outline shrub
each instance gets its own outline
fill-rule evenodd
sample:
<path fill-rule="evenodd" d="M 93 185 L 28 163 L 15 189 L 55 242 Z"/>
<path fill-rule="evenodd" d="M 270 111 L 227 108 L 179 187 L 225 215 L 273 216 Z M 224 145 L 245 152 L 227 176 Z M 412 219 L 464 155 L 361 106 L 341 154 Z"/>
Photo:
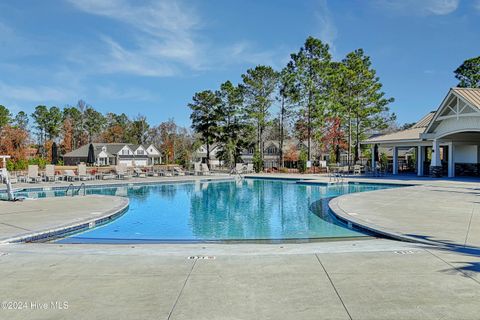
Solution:
<path fill-rule="evenodd" d="M 307 162 L 308 156 L 306 151 L 304 150 L 302 150 L 299 155 L 298 165 L 298 169 L 300 173 L 305 173 L 307 169 Z"/>
<path fill-rule="evenodd" d="M 253 159 L 253 163 L 255 172 L 258 173 L 262 171 L 263 169 L 263 161 L 261 157 L 261 155 L 258 149 L 256 148 L 254 152 Z"/>

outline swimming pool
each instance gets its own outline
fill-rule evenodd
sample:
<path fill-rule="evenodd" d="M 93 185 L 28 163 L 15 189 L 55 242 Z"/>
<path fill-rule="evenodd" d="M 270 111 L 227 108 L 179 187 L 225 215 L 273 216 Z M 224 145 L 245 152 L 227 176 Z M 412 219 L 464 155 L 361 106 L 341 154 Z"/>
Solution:
<path fill-rule="evenodd" d="M 130 199 L 129 211 L 110 223 L 56 241 L 62 243 L 146 243 L 184 241 L 273 240 L 361 237 L 367 234 L 348 228 L 329 213 L 328 201 L 333 197 L 348 193 L 393 188 L 398 186 L 381 184 L 351 184 L 335 185 L 309 184 L 291 180 L 249 179 L 240 180 L 184 182 L 115 187 L 87 188 L 87 194 L 95 194 L 125 196 Z M 65 190 L 24 193 L 23 195 L 42 197 L 49 196 L 64 196 Z"/>

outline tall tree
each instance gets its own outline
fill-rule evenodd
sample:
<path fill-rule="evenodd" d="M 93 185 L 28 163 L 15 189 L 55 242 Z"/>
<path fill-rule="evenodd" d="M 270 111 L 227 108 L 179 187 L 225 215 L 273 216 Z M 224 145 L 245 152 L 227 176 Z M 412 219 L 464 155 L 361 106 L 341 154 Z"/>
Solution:
<path fill-rule="evenodd" d="M 13 122 L 15 127 L 22 128 L 20 129 L 27 130 L 29 120 L 28 115 L 28 114 L 23 111 L 19 111 L 16 115 Z"/>
<path fill-rule="evenodd" d="M 61 110 L 57 107 L 53 106 L 55 107 L 52 107 L 48 110 L 46 126 L 45 131 L 46 129 L 46 134 L 49 140 L 52 140 L 58 137 L 61 131 L 63 114 Z"/>
<path fill-rule="evenodd" d="M 299 114 L 306 128 L 307 138 L 307 157 L 310 162 L 312 155 L 312 139 L 315 133 L 313 128 L 319 128 L 325 115 L 325 100 L 327 97 L 326 91 L 327 85 L 327 74 L 331 59 L 328 44 L 324 44 L 321 40 L 312 37 L 308 37 L 303 47 L 301 47 L 299 52 L 291 55 L 291 60 L 288 65 L 295 75 L 296 86 L 299 89 L 301 98 L 299 102 L 301 109 Z"/>
<path fill-rule="evenodd" d="M 95 138 L 102 130 L 104 126 L 106 121 L 104 116 L 99 112 L 94 109 L 89 105 L 84 112 L 84 122 L 83 120 L 84 130 L 88 133 L 88 142 L 93 142 Z"/>
<path fill-rule="evenodd" d="M 286 136 L 286 127 L 289 119 L 293 113 L 295 104 L 299 101 L 300 97 L 299 95 L 299 91 L 295 84 L 295 76 L 294 71 L 291 64 L 283 69 L 280 74 L 279 86 L 278 95 L 278 99 L 280 102 L 280 107 L 278 123 L 278 128 L 279 152 L 280 166 L 284 168 L 284 143 Z"/>
<path fill-rule="evenodd" d="M 210 90 L 206 90 L 195 94 L 192 99 L 193 101 L 187 105 L 192 109 L 192 113 L 190 117 L 192 121 L 192 127 L 200 136 L 201 141 L 205 144 L 207 153 L 207 165 L 210 166 L 210 148 L 218 136 L 218 129 L 217 124 L 219 112 L 218 110 L 221 105 L 221 100 L 218 95 Z"/>
<path fill-rule="evenodd" d="M 458 87 L 480 88 L 480 56 L 466 60 L 454 71 L 455 77 L 459 80 Z"/>
<path fill-rule="evenodd" d="M 144 144 L 146 140 L 148 131 L 149 130 L 149 126 L 147 122 L 146 117 L 142 115 L 139 115 L 130 123 L 128 133 L 129 138 L 129 142 L 136 144 Z"/>
<path fill-rule="evenodd" d="M 382 90 L 382 84 L 374 69 L 372 67 L 370 58 L 364 54 L 362 48 L 348 54 L 342 61 L 341 65 L 338 69 L 341 86 L 342 97 L 339 99 L 343 105 L 343 114 L 347 116 L 349 133 L 348 146 L 350 152 L 352 142 L 351 133 L 353 129 L 355 132 L 355 161 L 359 160 L 360 152 L 360 143 L 362 134 L 367 130 L 377 130 L 385 128 L 395 115 L 389 113 L 389 109 L 388 105 L 395 100 L 392 98 L 386 98 L 385 94 Z"/>
<path fill-rule="evenodd" d="M 31 115 L 35 123 L 35 127 L 38 131 L 39 145 L 41 146 L 40 150 L 43 157 L 45 154 L 44 146 L 47 139 L 47 129 L 49 121 L 49 111 L 47 107 L 43 105 L 40 105 L 35 108 L 35 110 Z"/>
<path fill-rule="evenodd" d="M 63 121 L 64 125 L 63 134 L 65 135 L 67 131 L 70 136 L 69 138 L 69 142 L 64 145 L 71 150 L 75 149 L 87 143 L 88 142 L 88 138 L 83 126 L 83 112 L 79 108 L 75 107 L 66 107 L 63 111 Z"/>
<path fill-rule="evenodd" d="M 11 122 L 11 114 L 10 112 L 5 106 L 1 105 L 0 106 L 0 129 L 1 129 Z"/>
<path fill-rule="evenodd" d="M 246 113 L 253 121 L 256 128 L 256 149 L 259 154 L 260 161 L 263 163 L 264 155 L 264 136 L 265 128 L 269 119 L 270 113 L 270 109 L 274 101 L 274 93 L 277 87 L 278 79 L 278 73 L 268 66 L 259 65 L 252 69 L 248 69 L 246 73 L 242 75 L 243 83 L 241 87 L 245 98 Z"/>
<path fill-rule="evenodd" d="M 241 161 L 240 156 L 242 148 L 245 148 L 248 142 L 248 134 L 246 134 L 246 126 L 243 107 L 243 97 L 241 88 L 232 84 L 229 80 L 220 85 L 220 89 L 217 93 L 221 100 L 221 105 L 218 110 L 219 142 L 220 148 L 217 156 L 227 165 L 231 166 Z"/>

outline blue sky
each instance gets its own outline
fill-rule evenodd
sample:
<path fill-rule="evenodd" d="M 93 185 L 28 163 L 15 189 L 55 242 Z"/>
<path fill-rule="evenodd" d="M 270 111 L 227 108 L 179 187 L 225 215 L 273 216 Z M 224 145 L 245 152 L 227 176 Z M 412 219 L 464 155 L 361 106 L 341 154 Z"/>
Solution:
<path fill-rule="evenodd" d="M 397 99 L 390 107 L 398 116 L 399 123 L 415 121 L 428 111 L 436 108 L 450 87 L 457 84 L 452 71 L 466 59 L 480 55 L 480 0 L 336 0 L 262 0 L 145 1 L 111 0 L 33 1 L 1 1 L 0 9 L 0 102 L 15 112 L 22 110 L 30 112 L 39 104 L 62 106 L 75 104 L 80 98 L 101 111 L 125 112 L 132 117 L 143 113 L 153 125 L 172 117 L 181 125 L 190 125 L 187 105 L 195 91 L 217 88 L 224 80 L 240 81 L 240 76 L 247 69 L 259 64 L 268 64 L 279 69 L 288 61 L 290 53 L 297 51 L 307 36 L 312 35 L 330 44 L 334 58 L 339 59 L 351 51 L 362 47 L 371 58 L 388 96 Z"/>

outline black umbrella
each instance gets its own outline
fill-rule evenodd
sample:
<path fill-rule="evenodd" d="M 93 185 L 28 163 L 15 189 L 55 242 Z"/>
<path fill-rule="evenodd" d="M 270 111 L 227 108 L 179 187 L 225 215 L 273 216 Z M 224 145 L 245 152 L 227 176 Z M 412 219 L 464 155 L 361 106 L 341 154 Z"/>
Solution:
<path fill-rule="evenodd" d="M 53 142 L 51 151 L 52 153 L 52 158 L 51 163 L 55 165 L 58 163 L 58 155 L 57 144 L 54 142 Z"/>
<path fill-rule="evenodd" d="M 337 163 L 340 163 L 340 148 L 338 144 L 337 144 L 335 148 L 335 152 L 336 160 Z"/>
<path fill-rule="evenodd" d="M 378 146 L 376 143 L 374 146 L 374 160 L 375 162 L 379 162 L 379 157 Z"/>
<path fill-rule="evenodd" d="M 93 144 L 90 144 L 89 146 L 87 160 L 87 164 L 93 164 L 95 163 L 94 148 Z"/>

